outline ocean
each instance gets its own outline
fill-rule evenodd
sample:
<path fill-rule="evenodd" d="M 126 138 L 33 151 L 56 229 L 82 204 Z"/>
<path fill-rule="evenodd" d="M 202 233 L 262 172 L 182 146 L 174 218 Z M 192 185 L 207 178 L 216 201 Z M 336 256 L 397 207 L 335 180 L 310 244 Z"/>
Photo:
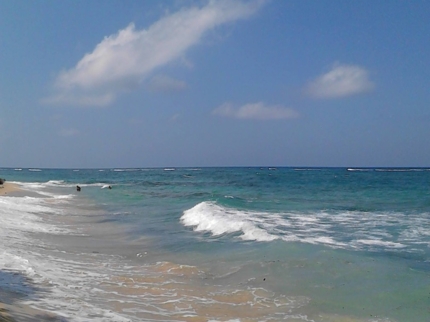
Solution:
<path fill-rule="evenodd" d="M 0 198 L 0 289 L 17 293 L 24 304 L 56 314 L 64 321 L 327 321 L 417 322 L 430 321 L 430 169 L 420 168 L 252 168 L 57 169 L 0 169 L 0 177 L 19 185 L 22 190 Z"/>

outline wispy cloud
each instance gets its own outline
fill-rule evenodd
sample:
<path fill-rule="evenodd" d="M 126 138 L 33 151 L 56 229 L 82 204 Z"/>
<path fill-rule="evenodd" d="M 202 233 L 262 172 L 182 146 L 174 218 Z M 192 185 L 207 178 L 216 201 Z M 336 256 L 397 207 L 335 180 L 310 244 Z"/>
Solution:
<path fill-rule="evenodd" d="M 164 75 L 157 75 L 153 77 L 152 77 L 150 81 L 149 82 L 149 87 L 152 91 L 161 92 L 168 92 L 185 90 L 187 88 L 187 84 L 183 81 L 178 80 Z"/>
<path fill-rule="evenodd" d="M 173 123 L 174 122 L 178 121 L 179 117 L 180 119 L 180 114 L 178 113 L 170 117 L 168 121 Z"/>
<path fill-rule="evenodd" d="M 247 18 L 254 13 L 264 4 L 265 0 L 257 0 L 245 2 L 237 0 L 225 0 L 215 1 L 211 0 L 205 7 L 191 7 L 166 16 L 162 18 L 147 29 L 137 30 L 133 23 L 117 33 L 104 38 L 91 53 L 86 54 L 77 64 L 74 68 L 60 72 L 55 81 L 55 94 L 44 100 L 48 103 L 99 106 L 109 105 L 120 93 L 137 88 L 141 81 L 149 77 L 154 70 L 182 57 L 189 48 L 199 43 L 206 32 L 218 26 L 241 19 Z"/>
<path fill-rule="evenodd" d="M 293 109 L 284 107 L 280 105 L 267 105 L 261 101 L 256 103 L 251 103 L 247 104 L 237 107 L 230 103 L 225 103 L 213 110 L 211 114 L 220 116 L 241 119 L 269 120 L 275 120 L 290 119 L 299 117 L 299 114 Z"/>
<path fill-rule="evenodd" d="M 366 92 L 371 91 L 375 85 L 369 78 L 369 72 L 365 69 L 359 66 L 353 65 L 347 65 L 335 64 L 330 71 L 318 77 L 307 86 L 307 93 L 316 98 L 337 98 L 349 96 Z"/>
<path fill-rule="evenodd" d="M 63 129 L 60 131 L 60 135 L 66 137 L 71 137 L 76 136 L 80 134 L 80 131 L 76 129 L 72 128 L 68 128 L 70 129 Z"/>

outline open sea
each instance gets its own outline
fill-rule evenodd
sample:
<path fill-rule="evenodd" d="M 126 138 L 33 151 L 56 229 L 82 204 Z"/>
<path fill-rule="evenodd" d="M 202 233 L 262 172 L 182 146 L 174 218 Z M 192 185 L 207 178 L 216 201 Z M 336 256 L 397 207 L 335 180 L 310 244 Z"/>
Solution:
<path fill-rule="evenodd" d="M 19 185 L 22 190 L 0 198 L 0 289 L 17 293 L 25 304 L 62 316 L 61 321 L 218 321 L 424 322 L 430 321 L 430 169 L 422 168 L 265 168 L 78 169 L 0 169 L 0 177 Z"/>

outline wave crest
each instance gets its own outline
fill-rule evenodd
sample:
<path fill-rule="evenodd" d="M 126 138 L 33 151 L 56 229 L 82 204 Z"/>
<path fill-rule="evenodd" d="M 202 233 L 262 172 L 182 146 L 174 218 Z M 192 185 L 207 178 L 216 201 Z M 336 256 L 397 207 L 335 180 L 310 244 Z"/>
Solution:
<path fill-rule="evenodd" d="M 243 211 L 233 209 L 229 209 L 218 205 L 212 202 L 202 202 L 188 210 L 186 210 L 181 218 L 181 222 L 186 226 L 190 226 L 194 227 L 194 231 L 205 231 L 209 232 L 214 236 L 219 236 L 224 234 L 241 233 L 240 238 L 244 240 L 265 241 L 270 241 L 280 238 L 277 236 L 271 235 L 257 225 L 255 221 L 251 220 L 249 214 Z"/>

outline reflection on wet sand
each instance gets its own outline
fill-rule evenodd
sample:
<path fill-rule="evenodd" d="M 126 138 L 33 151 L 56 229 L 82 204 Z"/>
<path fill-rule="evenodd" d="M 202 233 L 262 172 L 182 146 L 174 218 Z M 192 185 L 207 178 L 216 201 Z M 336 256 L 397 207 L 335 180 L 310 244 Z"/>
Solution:
<path fill-rule="evenodd" d="M 242 286 L 241 290 L 238 286 L 224 285 L 219 285 L 211 275 L 195 266 L 181 265 L 169 262 L 161 262 L 156 264 L 136 268 L 130 268 L 128 275 L 112 276 L 100 285 L 104 292 L 109 292 L 112 299 L 109 303 L 113 311 L 135 316 L 143 320 L 167 320 L 197 322 L 210 321 L 227 321 L 231 320 L 244 322 L 267 321 L 277 321 L 302 322 L 306 321 L 335 322 L 362 322 L 369 321 L 359 319 L 349 316 L 325 314 L 320 312 L 314 312 L 309 305 L 311 301 L 307 296 L 288 296 L 274 293 L 263 288 Z"/>
<path fill-rule="evenodd" d="M 102 285 L 103 289 L 118 296 L 118 300 L 110 303 L 116 312 L 130 312 L 136 309 L 135 301 L 139 303 L 140 308 L 144 305 L 145 309 L 135 315 L 142 319 L 163 320 L 167 318 L 180 321 L 199 321 L 239 319 L 243 321 L 273 321 L 284 319 L 287 315 L 291 315 L 294 310 L 307 304 L 309 299 L 301 296 L 289 297 L 275 294 L 261 288 L 234 289 L 224 285 L 217 285 L 202 271 L 196 267 L 165 262 L 146 267 L 145 275 L 132 275 L 112 277 Z M 129 301 L 119 300 L 124 297 Z M 296 321 L 304 321 L 302 318 Z"/>

